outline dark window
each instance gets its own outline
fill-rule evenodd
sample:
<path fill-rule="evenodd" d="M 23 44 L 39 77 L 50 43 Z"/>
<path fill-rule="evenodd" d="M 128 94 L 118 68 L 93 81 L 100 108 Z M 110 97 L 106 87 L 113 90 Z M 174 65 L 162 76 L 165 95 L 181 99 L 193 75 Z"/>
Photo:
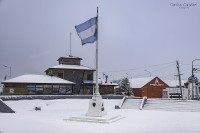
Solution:
<path fill-rule="evenodd" d="M 43 88 L 41 87 L 36 87 L 36 94 L 43 94 Z"/>
<path fill-rule="evenodd" d="M 87 80 L 93 80 L 93 74 L 88 74 L 87 76 Z"/>
<path fill-rule="evenodd" d="M 58 73 L 58 77 L 63 78 L 63 73 Z"/>
<path fill-rule="evenodd" d="M 59 92 L 59 88 L 53 88 L 53 93 L 54 93 L 58 94 Z"/>
<path fill-rule="evenodd" d="M 60 95 L 61 94 L 65 94 L 66 92 L 66 88 L 64 87 L 60 87 L 59 90 Z"/>

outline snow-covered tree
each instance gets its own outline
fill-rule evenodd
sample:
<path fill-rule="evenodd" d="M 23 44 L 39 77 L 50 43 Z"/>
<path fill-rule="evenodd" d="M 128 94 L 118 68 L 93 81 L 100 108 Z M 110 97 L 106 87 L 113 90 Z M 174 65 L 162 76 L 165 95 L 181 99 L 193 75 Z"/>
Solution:
<path fill-rule="evenodd" d="M 119 90 L 121 93 L 129 96 L 132 95 L 132 91 L 130 87 L 130 83 L 128 78 L 126 77 L 122 79 L 119 83 Z"/>

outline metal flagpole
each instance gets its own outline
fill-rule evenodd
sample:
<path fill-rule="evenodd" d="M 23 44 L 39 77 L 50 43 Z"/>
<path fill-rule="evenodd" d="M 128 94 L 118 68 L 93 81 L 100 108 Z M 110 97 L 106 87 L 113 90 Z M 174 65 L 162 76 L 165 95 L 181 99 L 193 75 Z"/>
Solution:
<path fill-rule="evenodd" d="M 97 39 L 96 42 L 96 84 L 95 91 L 95 95 L 99 95 L 99 91 L 98 78 L 98 6 L 97 8 L 97 25 L 96 29 L 97 27 L 96 34 Z"/>
<path fill-rule="evenodd" d="M 70 33 L 70 57 L 71 55 L 71 31 Z"/>
<path fill-rule="evenodd" d="M 98 77 L 98 6 L 97 8 L 97 16 L 96 31 L 96 38 L 97 36 L 96 43 L 96 80 L 95 91 L 91 100 L 90 100 L 88 112 L 87 111 L 86 116 L 99 117 L 104 116 L 102 115 L 106 115 L 105 109 L 104 108 L 104 104 L 101 96 L 99 92 Z"/>

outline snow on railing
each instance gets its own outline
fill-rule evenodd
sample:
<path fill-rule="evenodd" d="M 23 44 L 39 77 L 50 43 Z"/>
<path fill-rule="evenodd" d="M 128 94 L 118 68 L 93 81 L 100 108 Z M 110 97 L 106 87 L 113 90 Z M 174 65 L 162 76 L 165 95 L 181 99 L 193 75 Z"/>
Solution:
<path fill-rule="evenodd" d="M 145 103 L 146 103 L 147 99 L 147 97 L 143 97 L 142 101 L 139 108 L 141 111 L 142 109 L 143 108 Z"/>

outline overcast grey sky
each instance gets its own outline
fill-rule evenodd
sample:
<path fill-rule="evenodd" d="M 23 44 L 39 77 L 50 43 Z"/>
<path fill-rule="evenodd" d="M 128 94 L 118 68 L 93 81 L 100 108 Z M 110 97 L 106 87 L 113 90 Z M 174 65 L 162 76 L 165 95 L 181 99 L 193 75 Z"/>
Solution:
<path fill-rule="evenodd" d="M 2 65 L 12 66 L 12 78 L 24 74 L 43 74 L 46 69 L 57 64 L 57 60 L 60 56 L 69 55 L 69 40 L 70 32 L 72 32 L 72 55 L 83 58 L 82 65 L 91 67 L 95 67 L 95 44 L 89 44 L 82 46 L 79 38 L 75 30 L 74 26 L 84 22 L 92 17 L 96 16 L 96 7 L 99 6 L 99 76 L 104 72 L 109 75 L 110 79 L 117 79 L 125 76 L 134 77 L 143 77 L 151 75 L 154 76 L 159 76 L 163 78 L 173 78 L 176 73 L 176 60 L 179 61 L 182 75 L 186 80 L 191 74 L 191 68 L 192 60 L 200 57 L 200 4 L 199 0 L 0 0 L 0 81 L 3 81 L 5 75 L 9 75 L 9 69 Z M 200 65 L 200 61 L 195 61 L 195 65 Z M 193 4 L 190 7 L 185 4 Z"/>

